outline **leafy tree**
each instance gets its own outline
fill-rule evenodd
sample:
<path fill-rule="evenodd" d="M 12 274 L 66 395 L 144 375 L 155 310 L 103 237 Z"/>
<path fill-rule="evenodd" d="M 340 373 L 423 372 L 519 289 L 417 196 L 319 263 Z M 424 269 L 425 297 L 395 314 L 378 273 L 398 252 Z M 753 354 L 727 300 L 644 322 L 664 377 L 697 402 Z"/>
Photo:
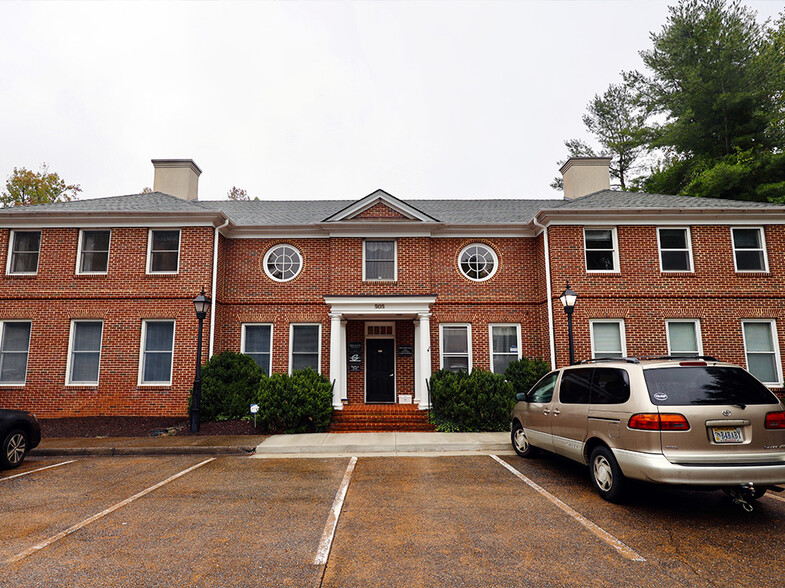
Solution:
<path fill-rule="evenodd" d="M 77 198 L 77 194 L 82 190 L 78 184 L 68 184 L 55 172 L 50 172 L 46 163 L 41 165 L 41 171 L 36 172 L 23 168 L 14 168 L 12 175 L 8 177 L 4 190 L 0 195 L 0 205 L 7 207 L 69 201 Z"/>
<path fill-rule="evenodd" d="M 246 201 L 250 200 L 246 190 L 234 186 L 228 191 L 227 196 L 228 198 L 233 200 Z"/>
<path fill-rule="evenodd" d="M 638 104 L 637 96 L 628 86 L 621 84 L 617 85 L 611 84 L 602 95 L 595 95 L 587 107 L 587 112 L 582 119 L 586 128 L 596 139 L 603 148 L 597 153 L 582 139 L 573 139 L 565 142 L 570 157 L 585 157 L 608 156 L 612 157 L 610 168 L 611 177 L 617 180 L 622 190 L 627 190 L 630 173 L 634 168 L 636 161 L 645 147 L 647 133 L 646 126 L 646 113 Z M 554 179 L 551 185 L 554 189 L 563 189 L 563 179 L 559 177 Z M 565 162 L 559 162 L 560 167 Z"/>

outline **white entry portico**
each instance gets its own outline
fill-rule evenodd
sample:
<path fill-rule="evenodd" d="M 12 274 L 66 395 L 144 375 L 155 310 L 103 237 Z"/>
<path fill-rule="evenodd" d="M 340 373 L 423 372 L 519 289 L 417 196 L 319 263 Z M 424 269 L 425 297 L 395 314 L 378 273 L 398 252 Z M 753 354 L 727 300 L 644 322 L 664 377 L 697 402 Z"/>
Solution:
<path fill-rule="evenodd" d="M 430 400 L 426 383 L 431 374 L 431 352 L 430 327 L 431 307 L 436 301 L 436 296 L 324 296 L 325 303 L 330 307 L 331 328 L 330 333 L 330 379 L 334 381 L 333 394 L 333 408 L 341 411 L 347 394 L 347 349 L 346 326 L 347 320 L 362 320 L 379 321 L 390 320 L 403 321 L 410 320 L 414 321 L 414 400 L 422 411 L 430 408 Z"/>

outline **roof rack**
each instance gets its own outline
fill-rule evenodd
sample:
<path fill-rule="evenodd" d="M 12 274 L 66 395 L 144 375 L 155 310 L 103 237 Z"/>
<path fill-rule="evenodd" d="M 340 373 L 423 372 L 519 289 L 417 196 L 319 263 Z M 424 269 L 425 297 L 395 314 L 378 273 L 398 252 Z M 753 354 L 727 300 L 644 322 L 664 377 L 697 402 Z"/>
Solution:
<path fill-rule="evenodd" d="M 680 356 L 666 355 L 660 355 L 658 356 L 642 356 L 637 358 L 640 360 L 696 360 L 711 361 L 715 362 L 720 361 L 713 356 L 693 355 L 688 356 L 684 355 Z"/>
<path fill-rule="evenodd" d="M 620 362 L 618 361 L 634 364 L 638 364 L 640 359 L 633 357 L 623 357 L 619 358 L 609 357 L 604 357 L 602 358 L 596 358 L 583 360 L 579 362 L 580 365 L 592 363 L 611 362 Z"/>

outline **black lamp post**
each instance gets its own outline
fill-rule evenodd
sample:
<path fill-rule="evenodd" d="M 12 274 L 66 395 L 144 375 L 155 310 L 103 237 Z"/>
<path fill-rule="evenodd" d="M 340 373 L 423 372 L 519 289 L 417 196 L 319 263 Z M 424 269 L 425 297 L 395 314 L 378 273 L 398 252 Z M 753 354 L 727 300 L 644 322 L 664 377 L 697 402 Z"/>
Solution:
<path fill-rule="evenodd" d="M 568 324 L 569 355 L 570 365 L 575 364 L 574 355 L 573 328 L 572 327 L 572 316 L 577 299 L 577 294 L 570 288 L 569 281 L 567 281 L 566 290 L 560 295 L 560 300 L 564 308 L 565 313 L 567 314 Z"/>
<path fill-rule="evenodd" d="M 200 417 L 201 377 L 201 357 L 203 326 L 203 322 L 206 317 L 211 301 L 205 294 L 204 287 L 201 292 L 193 301 L 198 321 L 198 328 L 196 366 L 195 379 L 194 378 L 192 401 L 190 415 L 190 430 L 193 434 L 199 431 Z"/>

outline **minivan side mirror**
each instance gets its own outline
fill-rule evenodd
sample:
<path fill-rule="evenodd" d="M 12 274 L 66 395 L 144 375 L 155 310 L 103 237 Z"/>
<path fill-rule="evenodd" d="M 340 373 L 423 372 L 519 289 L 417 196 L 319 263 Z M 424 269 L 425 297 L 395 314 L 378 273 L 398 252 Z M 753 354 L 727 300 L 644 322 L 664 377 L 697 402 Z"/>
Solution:
<path fill-rule="evenodd" d="M 516 393 L 516 400 L 519 401 L 527 401 L 527 393 L 525 392 L 518 392 L 520 393 Z"/>

